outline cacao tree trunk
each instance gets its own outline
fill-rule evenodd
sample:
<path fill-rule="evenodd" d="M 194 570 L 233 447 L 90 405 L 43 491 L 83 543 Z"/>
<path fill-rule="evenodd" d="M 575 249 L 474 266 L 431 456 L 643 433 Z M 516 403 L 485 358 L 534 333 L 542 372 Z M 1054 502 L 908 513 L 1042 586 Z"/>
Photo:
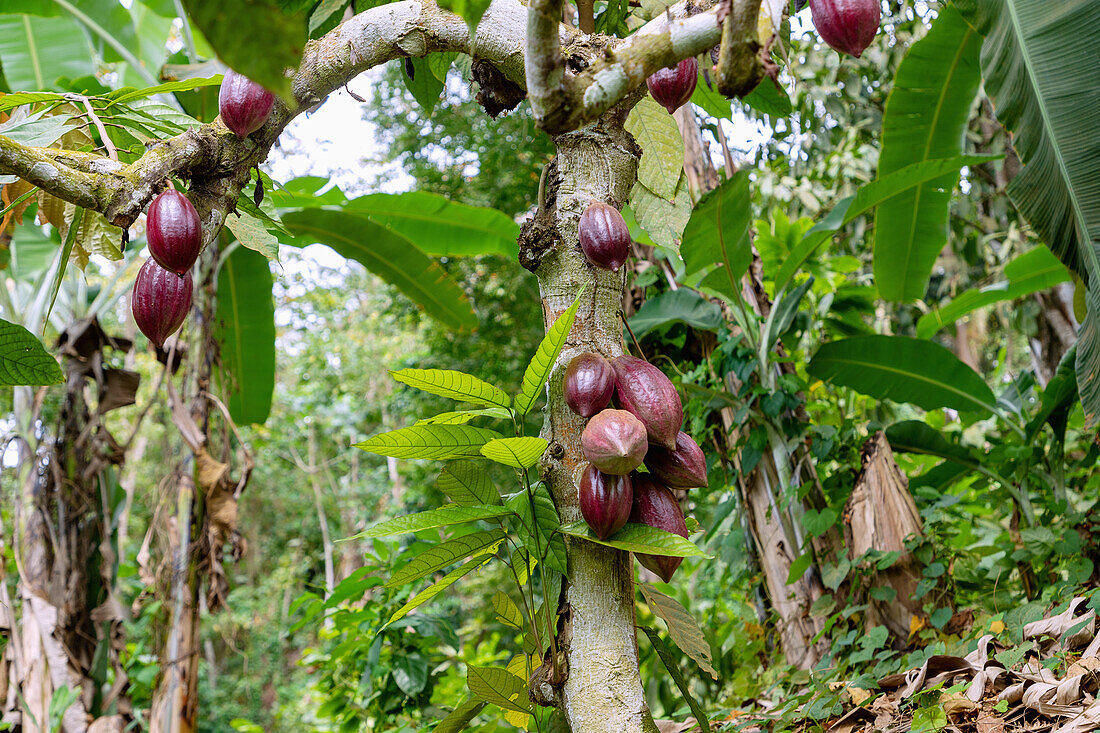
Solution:
<path fill-rule="evenodd" d="M 556 139 L 557 155 L 548 174 L 548 188 L 534 220 L 526 225 L 521 240 L 521 262 L 538 275 L 546 328 L 571 306 L 581 289 L 585 289 L 572 331 L 556 363 L 550 381 L 543 436 L 551 442 L 541 468 L 564 523 L 580 520 L 575 473 L 585 462 L 580 450 L 580 434 L 585 422 L 567 408 L 562 393 L 563 368 L 579 353 L 593 351 L 610 358 L 623 354 L 621 307 L 624 289 L 623 275 L 591 267 L 579 250 L 578 218 L 593 199 L 622 208 L 635 180 L 640 150 L 622 126 L 625 110 L 617 110 L 595 124 Z M 566 677 L 531 691 L 541 703 L 557 705 L 573 733 L 653 733 L 657 730 L 647 706 L 640 677 L 635 629 L 632 555 L 586 541 L 566 537 L 571 565 L 559 608 L 559 649 Z"/>

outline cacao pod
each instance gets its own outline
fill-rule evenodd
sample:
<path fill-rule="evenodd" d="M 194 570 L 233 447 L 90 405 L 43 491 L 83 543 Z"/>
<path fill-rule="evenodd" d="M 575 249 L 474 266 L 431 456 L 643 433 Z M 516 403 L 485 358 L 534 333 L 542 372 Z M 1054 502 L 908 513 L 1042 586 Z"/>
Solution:
<path fill-rule="evenodd" d="M 676 498 L 669 489 L 648 475 L 642 474 L 632 474 L 633 507 L 628 521 L 645 525 L 680 535 L 686 539 L 688 535 L 685 518 Z M 656 574 L 666 582 L 670 582 L 671 578 L 682 562 L 683 558 L 677 557 L 636 553 L 636 557 L 642 565 Z"/>
<path fill-rule="evenodd" d="M 626 475 L 642 464 L 647 450 L 647 440 L 645 427 L 634 415 L 623 410 L 605 409 L 593 417 L 583 431 L 581 438 L 582 450 L 586 458 L 601 472 L 614 475 Z"/>
<path fill-rule="evenodd" d="M 696 87 L 698 76 L 698 63 L 695 57 L 682 60 L 676 67 L 660 69 L 647 79 L 647 85 L 654 100 L 666 108 L 670 114 L 687 102 L 691 97 Z"/>
<path fill-rule="evenodd" d="M 228 70 L 224 76 L 219 93 L 219 113 L 224 124 L 239 137 L 243 139 L 263 126 L 272 111 L 274 100 L 274 95 L 257 83 L 232 70 Z"/>
<path fill-rule="evenodd" d="M 669 450 L 661 446 L 653 445 L 647 453 L 645 464 L 652 474 L 669 488 L 684 489 L 706 487 L 708 483 L 706 461 L 703 452 L 696 442 L 681 430 L 677 435 L 675 450 Z"/>
<path fill-rule="evenodd" d="M 192 298 L 192 278 L 189 271 L 182 276 L 164 269 L 151 258 L 143 264 L 135 280 L 131 298 L 131 308 L 137 325 L 144 335 L 159 348 L 163 347 L 165 340 L 181 326 L 190 309 Z"/>
<path fill-rule="evenodd" d="M 814 25 L 824 41 L 835 50 L 852 55 L 858 58 L 872 42 L 881 22 L 881 13 L 880 0 L 809 0 Z"/>
<path fill-rule="evenodd" d="M 631 478 L 627 475 L 610 475 L 602 473 L 593 465 L 589 464 L 583 473 L 579 485 L 579 506 L 581 514 L 592 531 L 601 539 L 607 539 L 626 524 L 632 511 L 633 502 Z"/>
<path fill-rule="evenodd" d="M 579 221 L 578 229 L 581 248 L 589 262 L 599 268 L 617 271 L 626 261 L 629 255 L 632 241 L 629 229 L 619 211 L 606 203 L 593 201 L 582 214 Z"/>
<path fill-rule="evenodd" d="M 571 410 L 582 417 L 590 418 L 609 405 L 615 386 L 615 373 L 609 362 L 599 354 L 589 352 L 573 357 L 566 369 L 563 382 L 564 399 Z"/>
<path fill-rule="evenodd" d="M 151 256 L 163 268 L 179 275 L 189 272 L 201 252 L 202 238 L 201 222 L 194 207 L 186 196 L 178 191 L 170 189 L 158 195 L 149 206 L 147 217 L 147 242 Z"/>
<path fill-rule="evenodd" d="M 620 407 L 636 416 L 646 428 L 648 441 L 675 451 L 677 434 L 680 430 L 683 418 L 681 401 L 672 382 L 658 369 L 647 361 L 628 355 L 623 355 L 611 360 L 616 376 L 616 398 Z"/>

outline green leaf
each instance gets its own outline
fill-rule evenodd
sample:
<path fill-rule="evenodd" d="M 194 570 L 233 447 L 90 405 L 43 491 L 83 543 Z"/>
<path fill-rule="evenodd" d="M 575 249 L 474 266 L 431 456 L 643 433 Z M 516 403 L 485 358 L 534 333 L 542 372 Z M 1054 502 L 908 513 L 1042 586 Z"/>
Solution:
<path fill-rule="evenodd" d="M 482 16 L 489 6 L 491 0 L 441 0 L 439 6 L 444 9 L 452 11 L 464 19 L 468 27 L 471 37 L 473 37 L 476 28 Z"/>
<path fill-rule="evenodd" d="M 524 374 L 521 392 L 515 399 L 515 408 L 517 413 L 522 416 L 528 413 L 542 390 L 572 329 L 581 298 L 586 288 L 582 288 L 570 308 L 560 315 L 545 335 L 527 367 Z"/>
<path fill-rule="evenodd" d="M 259 219 L 247 213 L 239 211 L 226 217 L 225 224 L 240 244 L 262 255 L 269 260 L 278 262 L 279 250 L 279 242 L 276 236 L 269 232 L 266 224 Z"/>
<path fill-rule="evenodd" d="M 909 195 L 924 183 L 951 173 L 955 174 L 964 166 L 986 163 L 1004 157 L 997 155 L 964 155 L 949 158 L 930 160 L 913 164 L 863 185 L 854 196 L 847 197 L 838 202 L 830 212 L 808 232 L 783 263 L 776 275 L 775 288 L 779 290 L 787 286 L 791 279 L 808 258 L 839 229 L 886 200 L 899 195 Z"/>
<path fill-rule="evenodd" d="M 710 733 L 709 719 L 703 707 L 691 693 L 690 687 L 674 657 L 671 651 L 655 630 L 645 627 L 640 627 L 649 639 L 653 647 L 692 711 L 700 728 L 703 733 Z"/>
<path fill-rule="evenodd" d="M 491 430 L 460 425 L 424 425 L 398 429 L 374 436 L 353 446 L 375 454 L 410 459 L 447 459 L 480 455 L 480 447 L 491 440 L 502 437 L 499 433 Z"/>
<path fill-rule="evenodd" d="M 510 399 L 504 391 L 486 382 L 466 373 L 452 370 L 426 369 L 405 369 L 396 371 L 390 371 L 390 375 L 396 380 L 422 391 L 460 401 L 504 408 L 510 407 Z"/>
<path fill-rule="evenodd" d="M 427 576 L 470 556 L 477 557 L 488 554 L 495 554 L 500 545 L 506 538 L 505 531 L 498 529 L 461 536 L 432 546 L 415 556 L 396 572 L 385 585 L 390 588 L 399 587 Z"/>
<path fill-rule="evenodd" d="M 560 526 L 560 519 L 553 501 L 546 486 L 540 483 L 532 491 L 530 496 L 524 490 L 509 498 L 506 504 L 520 519 L 520 535 L 533 555 L 551 569 L 563 575 L 567 574 L 567 553 L 564 541 L 558 533 Z M 540 558 L 536 553 L 541 550 L 544 555 Z"/>
<path fill-rule="evenodd" d="M 814 278 L 810 277 L 789 292 L 784 290 L 780 292 L 765 324 L 764 333 L 761 343 L 761 353 L 766 354 L 771 351 L 777 340 L 790 326 L 797 313 L 803 297 L 814 283 Z"/>
<path fill-rule="evenodd" d="M 485 707 L 486 703 L 475 699 L 468 699 L 456 707 L 433 729 L 431 733 L 461 733 L 466 730 L 470 721 Z"/>
<path fill-rule="evenodd" d="M 490 562 L 494 558 L 490 557 L 483 558 L 475 558 L 449 573 L 442 578 L 418 593 L 392 614 L 386 623 L 390 624 L 403 617 L 409 612 L 431 600 L 466 575 Z"/>
<path fill-rule="evenodd" d="M 658 328 L 673 323 L 682 322 L 698 330 L 717 331 L 723 321 L 720 305 L 703 298 L 697 291 L 685 287 L 681 287 L 676 290 L 666 292 L 647 300 L 629 320 L 631 329 L 638 339 Z"/>
<path fill-rule="evenodd" d="M 844 386 L 875 398 L 911 403 L 928 411 L 944 407 L 987 415 L 996 413 L 993 393 L 978 374 L 944 347 L 926 340 L 899 336 L 869 335 L 824 343 L 807 366 L 807 373 L 824 381 Z"/>
<path fill-rule="evenodd" d="M 470 692 L 479 699 L 505 709 L 523 713 L 531 713 L 527 692 L 527 685 L 525 681 L 502 668 L 468 666 L 467 682 Z"/>
<path fill-rule="evenodd" d="M 439 414 L 418 420 L 414 425 L 449 424 L 453 425 L 460 424 L 465 424 L 479 417 L 492 417 L 498 419 L 510 419 L 511 413 L 509 409 L 494 407 L 474 410 L 444 412 Z"/>
<path fill-rule="evenodd" d="M 429 529 L 506 516 L 513 513 L 510 509 L 500 506 L 445 506 L 440 508 L 403 516 L 381 522 L 355 535 L 352 539 L 366 539 L 403 534 Z"/>
<path fill-rule="evenodd" d="M 239 424 L 264 424 L 270 413 L 275 382 L 275 342 L 274 303 L 272 293 L 273 281 L 268 260 L 262 254 L 237 246 L 223 262 L 218 276 L 216 337 L 224 370 L 224 393 L 228 393 L 227 406 L 234 421 Z"/>
<path fill-rule="evenodd" d="M 445 84 L 433 74 L 426 57 L 410 57 L 406 59 L 398 59 L 396 63 L 402 66 L 401 76 L 406 86 L 423 110 L 425 117 L 430 117 L 442 94 Z M 410 78 L 407 64 L 411 65 L 413 73 Z"/>
<path fill-rule="evenodd" d="M 638 224 L 656 245 L 673 253 L 677 252 L 686 225 L 691 215 L 693 207 L 685 176 L 681 176 L 674 198 L 670 200 L 661 197 L 640 183 L 635 183 L 630 196 L 630 207 L 635 215 Z"/>
<path fill-rule="evenodd" d="M 1064 439 L 1064 435 L 1068 413 L 1078 398 L 1078 383 L 1076 371 L 1076 351 L 1079 345 L 1075 343 L 1063 356 L 1053 376 L 1044 389 L 1040 401 L 1039 409 L 1026 426 L 1026 438 L 1028 443 L 1032 442 L 1044 424 L 1049 423 L 1057 435 Z"/>
<path fill-rule="evenodd" d="M 813 554 L 810 552 L 805 552 L 794 560 L 791 564 L 786 581 L 787 586 L 800 580 L 811 565 L 813 561 Z"/>
<path fill-rule="evenodd" d="M 454 202 L 438 194 L 421 191 L 414 191 L 397 194 L 370 194 L 353 199 L 347 203 L 346 209 L 361 214 L 409 239 L 422 251 L 431 256 L 463 256 L 497 254 L 514 259 L 518 253 L 519 227 L 512 218 L 497 210 Z"/>
<path fill-rule="evenodd" d="M 546 450 L 549 442 L 545 439 L 534 437 L 497 438 L 481 447 L 481 454 L 495 462 L 521 470 L 525 470 L 537 464 L 539 459 Z"/>
<path fill-rule="evenodd" d="M 462 330 L 476 327 L 477 319 L 463 290 L 438 264 L 427 257 L 406 238 L 378 224 L 366 217 L 345 211 L 322 209 L 303 209 L 284 213 L 282 219 L 287 229 L 298 238 L 297 244 L 301 246 L 315 242 L 326 244 L 344 257 L 356 260 L 387 282 L 396 286 L 434 318 L 451 328 Z"/>
<path fill-rule="evenodd" d="M 47 352 L 41 343 L 32 333 L 22 326 L 0 319 L 0 386 L 36 386 L 56 384 L 63 382 L 63 375 L 59 365 L 55 358 Z"/>
<path fill-rule="evenodd" d="M 26 15 L 0 15 L 0 60 L 7 83 L 13 91 L 63 90 L 57 83 L 59 78 L 65 77 L 73 79 L 93 74 L 95 70 L 95 55 L 86 35 L 78 23 L 69 17 L 41 17 Z"/>
<path fill-rule="evenodd" d="M 288 68 L 298 69 L 307 36 L 304 19 L 301 15 L 284 13 L 275 0 L 182 0 L 189 17 L 224 62 L 231 68 L 280 96 L 289 104 L 293 103 L 291 80 L 283 72 Z"/>
<path fill-rule="evenodd" d="M 1069 281 L 1070 276 L 1065 266 L 1044 246 L 1040 246 L 1020 256 L 1005 266 L 1004 273 L 1007 279 L 981 288 L 969 290 L 961 294 L 946 305 L 923 315 L 918 322 L 916 332 L 919 337 L 928 338 L 941 329 L 953 323 L 969 313 L 997 302 L 1012 300 L 1053 287 L 1058 284 Z"/>
<path fill-rule="evenodd" d="M 693 616 L 676 600 L 660 592 L 650 585 L 645 583 L 638 584 L 647 604 L 654 613 L 665 621 L 672 639 L 681 650 L 697 663 L 699 667 L 717 681 L 719 675 L 712 665 L 712 652 L 704 634 Z"/>
<path fill-rule="evenodd" d="M 765 79 L 760 83 L 741 101 L 746 105 L 761 113 L 776 118 L 782 118 L 789 117 L 793 112 L 793 106 L 787 92 L 778 86 L 771 79 Z"/>
<path fill-rule="evenodd" d="M 708 557 L 695 544 L 677 534 L 640 524 L 628 523 L 618 532 L 607 540 L 602 540 L 592 533 L 584 521 L 578 521 L 561 527 L 559 532 L 629 552 L 680 557 Z"/>
<path fill-rule="evenodd" d="M 980 38 L 951 4 L 942 9 L 928 34 L 912 45 L 900 65 L 886 106 L 878 174 L 880 178 L 914 163 L 962 154 L 970 111 L 980 80 L 979 57 Z M 934 262 L 947 242 L 948 211 L 956 177 L 951 175 L 931 181 L 879 204 L 874 232 L 874 275 L 880 294 L 888 300 L 907 301 L 924 297 Z"/>
<path fill-rule="evenodd" d="M 624 126 L 627 132 L 631 133 L 641 148 L 642 154 L 638 168 L 638 182 L 658 196 L 670 200 L 674 198 L 683 167 L 684 144 L 677 122 L 664 108 L 647 95 L 632 109 Z"/>
<path fill-rule="evenodd" d="M 684 231 L 681 253 L 688 274 L 710 269 L 717 263 L 717 268 L 705 277 L 701 285 L 712 289 L 732 300 L 739 298 L 740 280 L 752 260 L 750 232 L 751 214 L 749 176 L 747 169 L 743 169 L 699 200 Z"/>
<path fill-rule="evenodd" d="M 200 88 L 219 85 L 222 79 L 221 75 L 207 77 L 193 77 L 142 88 L 126 87 L 114 90 L 105 96 L 116 104 L 126 104 L 138 99 L 145 99 L 160 94 L 190 91 Z"/>
<path fill-rule="evenodd" d="M 519 609 L 509 596 L 503 592 L 497 591 L 491 599 L 491 603 L 496 615 L 497 620 L 507 625 L 517 629 L 522 629 L 523 625 L 523 617 Z"/>
<path fill-rule="evenodd" d="M 308 30 L 311 35 L 320 28 L 328 21 L 330 17 L 343 10 L 350 0 L 322 0 L 310 14 Z"/>
<path fill-rule="evenodd" d="M 445 493 L 457 504 L 465 506 L 478 505 L 500 505 L 501 501 L 499 494 L 483 465 L 467 460 L 449 462 L 441 472 L 436 483 L 439 489 Z"/>
<path fill-rule="evenodd" d="M 78 125 L 72 124 L 69 117 L 62 114 L 44 117 L 42 111 L 21 119 L 15 118 L 0 124 L 0 134 L 15 142 L 32 147 L 48 147 L 54 143 L 71 130 L 77 129 Z"/>
<path fill-rule="evenodd" d="M 930 455 L 946 459 L 973 470 L 980 469 L 982 464 L 972 450 L 960 444 L 950 441 L 940 432 L 921 420 L 908 420 L 895 423 L 887 428 L 886 436 L 892 448 L 897 451 Z"/>
<path fill-rule="evenodd" d="M 1078 389 L 1084 413 L 1086 427 L 1093 430 L 1100 422 L 1100 375 L 1096 372 L 1100 366 L 1100 278 L 1094 278 L 1086 290 L 1087 315 L 1080 328 L 1078 335 L 1075 370 L 1077 375 Z"/>
<path fill-rule="evenodd" d="M 699 64 L 699 73 L 695 89 L 689 102 L 700 107 L 710 116 L 720 119 L 731 119 L 732 109 L 731 101 L 725 97 L 714 88 L 704 73 L 707 64 Z"/>

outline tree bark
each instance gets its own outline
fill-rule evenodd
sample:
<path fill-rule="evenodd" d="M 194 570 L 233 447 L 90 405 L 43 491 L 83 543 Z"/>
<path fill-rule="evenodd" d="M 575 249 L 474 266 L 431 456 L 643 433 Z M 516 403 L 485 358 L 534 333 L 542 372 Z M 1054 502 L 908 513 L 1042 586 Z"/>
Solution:
<path fill-rule="evenodd" d="M 567 408 L 562 393 L 563 368 L 580 352 L 597 352 L 609 358 L 623 354 L 622 325 L 619 314 L 624 290 L 623 274 L 593 268 L 579 251 L 578 218 L 593 199 L 622 208 L 635 180 L 640 150 L 622 126 L 625 109 L 587 128 L 556 138 L 557 154 L 550 173 L 546 199 L 521 237 L 521 259 L 538 275 L 546 328 L 571 306 L 582 288 L 586 288 L 571 332 L 551 374 L 543 435 L 551 444 L 541 466 L 563 522 L 579 521 L 576 476 L 585 463 L 580 446 L 580 437 L 585 421 Z M 631 554 L 567 536 L 570 568 L 558 612 L 564 615 L 564 629 L 558 638 L 562 656 L 568 663 L 566 680 L 541 697 L 557 703 L 573 733 L 656 732 L 641 685 L 635 633 L 633 571 Z"/>

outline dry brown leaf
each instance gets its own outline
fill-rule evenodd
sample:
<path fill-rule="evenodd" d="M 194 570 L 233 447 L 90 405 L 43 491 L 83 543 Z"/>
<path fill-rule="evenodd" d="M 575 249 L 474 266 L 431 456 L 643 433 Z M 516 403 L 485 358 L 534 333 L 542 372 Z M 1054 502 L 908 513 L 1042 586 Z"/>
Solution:
<path fill-rule="evenodd" d="M 1088 673 L 1100 669 L 1100 657 L 1094 656 L 1088 656 L 1080 659 L 1071 664 L 1067 672 L 1067 678 Z"/>
<path fill-rule="evenodd" d="M 655 721 L 657 728 L 660 733 L 685 733 L 695 726 L 696 722 L 693 718 L 683 722 L 668 720 L 659 720 Z"/>
<path fill-rule="evenodd" d="M 1052 617 L 1038 620 L 1025 625 L 1023 631 L 1024 639 L 1032 639 L 1040 637 L 1050 637 L 1054 640 L 1058 640 L 1061 636 L 1074 627 L 1085 625 L 1063 642 L 1063 647 L 1068 649 L 1083 645 L 1094 638 L 1095 632 L 1095 612 L 1090 609 L 1085 613 L 1078 615 L 1077 610 L 1088 601 L 1084 597 L 1076 597 L 1070 603 L 1066 610 Z"/>
<path fill-rule="evenodd" d="M 957 692 L 948 692 L 942 695 L 939 702 L 947 716 L 959 715 L 971 712 L 981 706 L 967 698 L 965 694 Z"/>
<path fill-rule="evenodd" d="M 1085 733 L 1100 729 L 1100 702 L 1095 702 L 1075 717 L 1061 726 L 1055 729 L 1052 733 Z"/>
<path fill-rule="evenodd" d="M 991 712 L 983 710 L 979 714 L 975 724 L 977 733 L 1005 733 L 1004 721 Z"/>

